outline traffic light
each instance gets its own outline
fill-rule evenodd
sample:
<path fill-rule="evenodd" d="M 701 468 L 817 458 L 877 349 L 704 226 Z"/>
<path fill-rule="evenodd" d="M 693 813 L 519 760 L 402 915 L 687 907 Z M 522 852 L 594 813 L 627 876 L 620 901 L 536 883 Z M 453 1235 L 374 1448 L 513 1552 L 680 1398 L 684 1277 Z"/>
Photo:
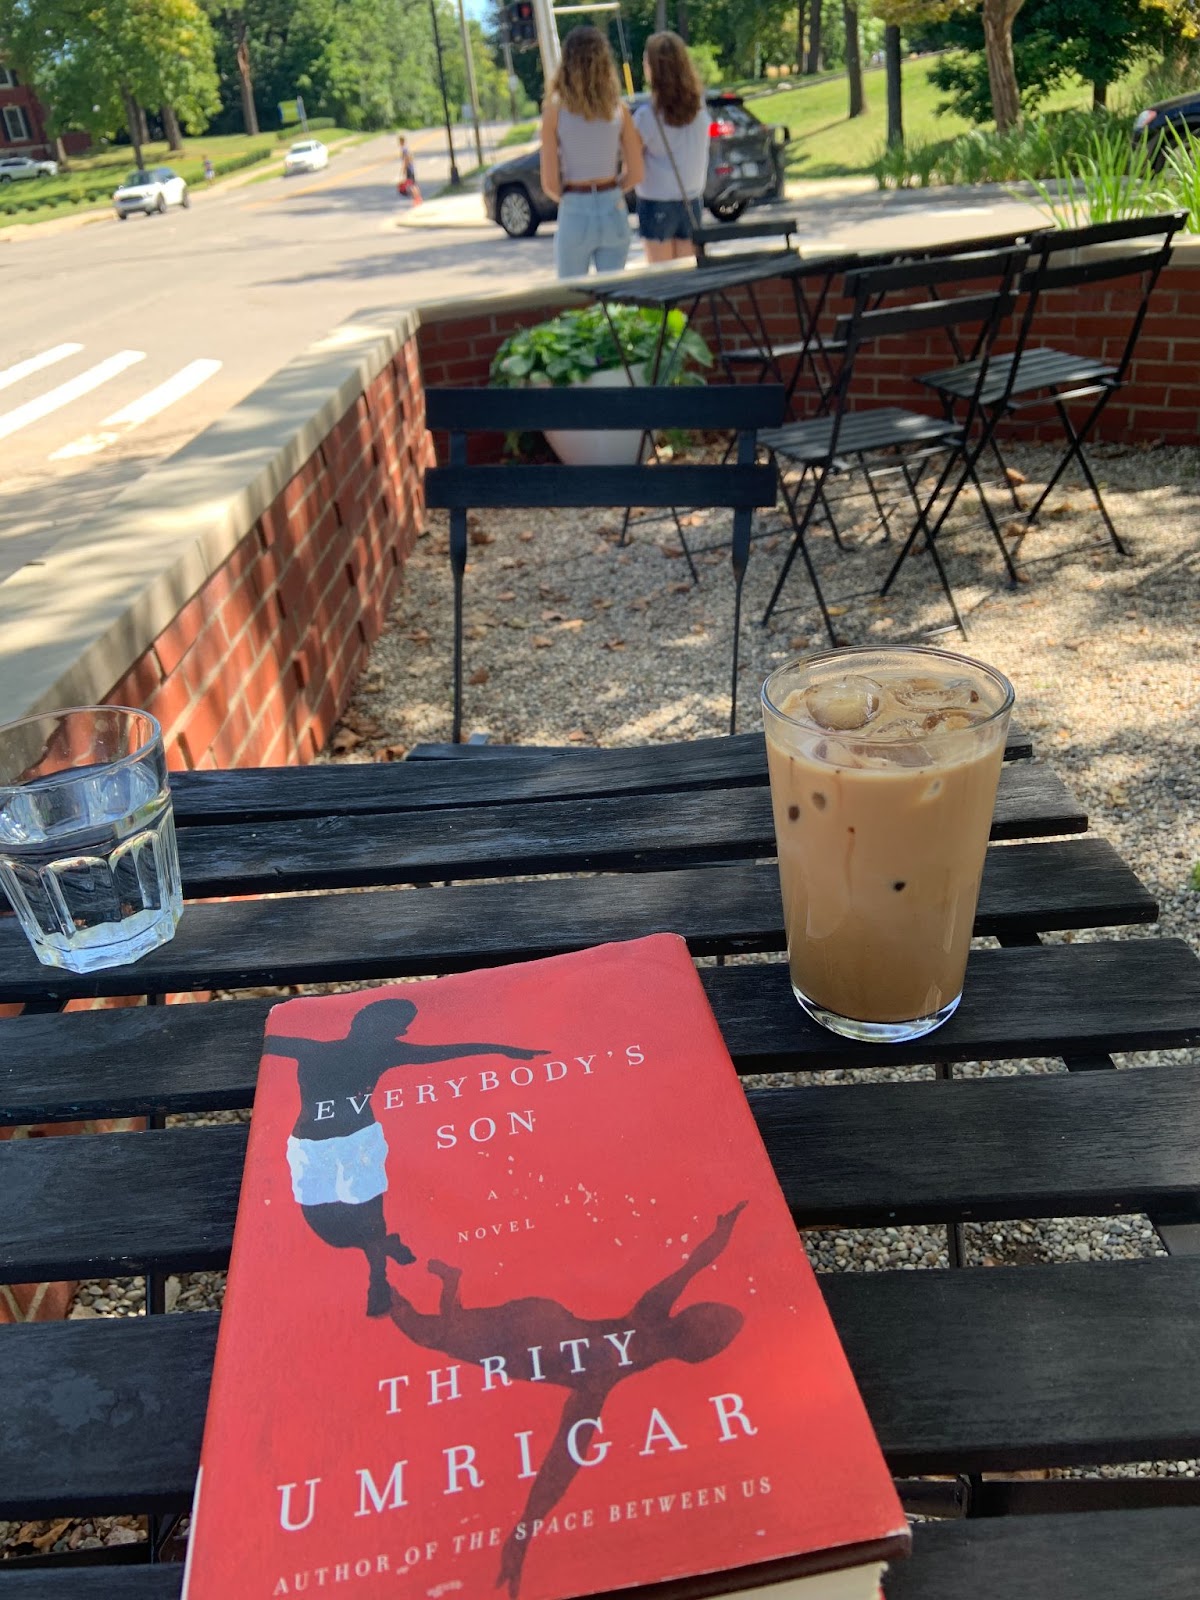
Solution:
<path fill-rule="evenodd" d="M 533 0 L 511 0 L 506 9 L 510 44 L 515 47 L 534 46 L 538 42 Z"/>

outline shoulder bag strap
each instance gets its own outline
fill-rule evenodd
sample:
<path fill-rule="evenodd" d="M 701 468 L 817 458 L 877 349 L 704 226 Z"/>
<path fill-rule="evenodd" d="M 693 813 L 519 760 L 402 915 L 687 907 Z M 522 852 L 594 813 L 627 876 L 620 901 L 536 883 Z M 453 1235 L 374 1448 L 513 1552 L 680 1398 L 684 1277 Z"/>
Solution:
<path fill-rule="evenodd" d="M 684 206 L 685 218 L 689 238 L 693 237 L 694 229 L 690 207 L 691 200 L 687 193 L 663 124 L 652 96 L 649 104 L 665 148 Z"/>

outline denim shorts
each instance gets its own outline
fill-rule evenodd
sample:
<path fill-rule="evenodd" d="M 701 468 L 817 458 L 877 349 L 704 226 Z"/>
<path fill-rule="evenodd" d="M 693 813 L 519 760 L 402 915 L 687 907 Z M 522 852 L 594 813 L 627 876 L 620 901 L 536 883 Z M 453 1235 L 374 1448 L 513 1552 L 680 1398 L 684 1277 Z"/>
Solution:
<path fill-rule="evenodd" d="M 697 199 L 689 200 L 686 205 L 682 199 L 664 200 L 637 198 L 637 213 L 640 235 L 644 240 L 661 241 L 691 238 L 693 229 L 701 227 L 701 201 Z"/>

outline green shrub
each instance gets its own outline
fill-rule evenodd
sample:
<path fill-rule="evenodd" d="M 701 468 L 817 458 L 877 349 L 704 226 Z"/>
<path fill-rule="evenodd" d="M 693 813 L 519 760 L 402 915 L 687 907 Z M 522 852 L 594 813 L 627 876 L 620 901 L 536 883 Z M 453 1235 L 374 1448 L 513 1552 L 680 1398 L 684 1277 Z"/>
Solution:
<path fill-rule="evenodd" d="M 657 380 L 660 384 L 692 384 L 704 381 L 692 366 L 711 367 L 714 358 L 703 338 L 688 326 L 684 313 L 676 308 L 666 313 L 665 337 L 662 311 L 623 305 L 595 306 L 565 312 L 551 320 L 515 332 L 498 349 L 491 364 L 490 383 L 497 387 L 564 386 L 583 380 L 597 371 L 620 369 L 625 362 L 635 371 L 654 359 L 661 337 L 665 360 L 660 362 Z"/>
<path fill-rule="evenodd" d="M 1059 156 L 1047 181 L 1029 171 L 1023 175 L 1032 180 L 1043 209 L 1055 226 L 1066 228 L 1151 215 L 1170 207 L 1173 199 L 1167 180 L 1154 170 L 1145 141 L 1135 145 L 1115 121 L 1113 125 L 1096 124 L 1084 153 Z"/>
<path fill-rule="evenodd" d="M 1200 235 L 1200 137 L 1188 127 L 1179 126 L 1174 128 L 1165 146 L 1165 160 L 1164 173 L 1173 203 L 1187 212 L 1186 230 Z"/>

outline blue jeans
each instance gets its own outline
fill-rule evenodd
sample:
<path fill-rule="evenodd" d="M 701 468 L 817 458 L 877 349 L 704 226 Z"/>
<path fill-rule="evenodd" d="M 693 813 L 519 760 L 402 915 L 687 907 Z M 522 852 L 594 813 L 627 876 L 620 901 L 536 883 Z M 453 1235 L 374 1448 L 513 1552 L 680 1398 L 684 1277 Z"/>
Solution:
<path fill-rule="evenodd" d="M 565 279 L 585 276 L 593 264 L 598 272 L 618 271 L 624 267 L 630 246 L 630 232 L 627 206 L 622 190 L 617 189 L 597 192 L 566 193 L 560 199 L 555 244 L 556 277 Z"/>

